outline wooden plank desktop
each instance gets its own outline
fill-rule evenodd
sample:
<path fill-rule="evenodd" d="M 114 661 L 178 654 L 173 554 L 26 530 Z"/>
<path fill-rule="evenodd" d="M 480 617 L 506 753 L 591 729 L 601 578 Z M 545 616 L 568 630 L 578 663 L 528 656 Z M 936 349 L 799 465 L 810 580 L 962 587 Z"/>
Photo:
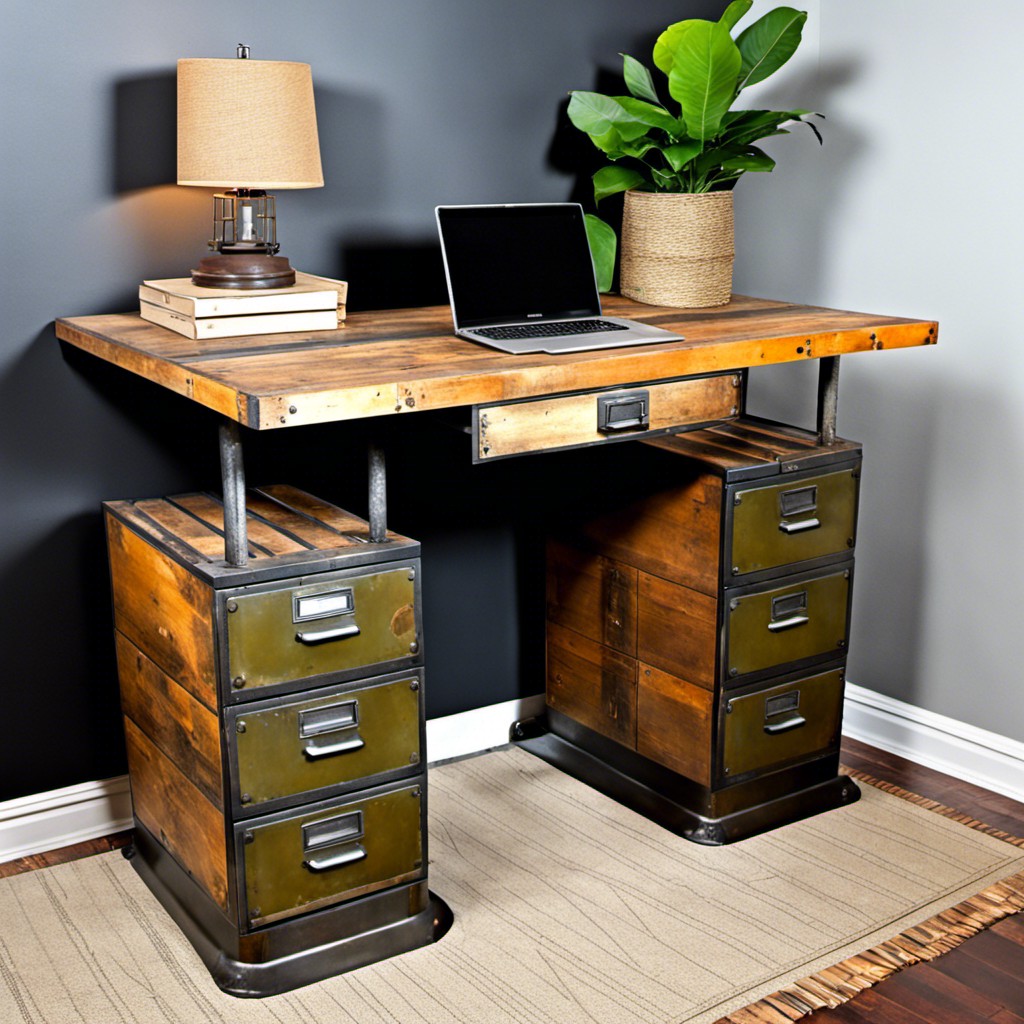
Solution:
<path fill-rule="evenodd" d="M 630 317 L 684 334 L 682 341 L 568 354 L 507 354 L 455 337 L 447 305 L 352 314 L 339 330 L 194 341 L 143 320 L 135 313 L 57 319 L 56 332 L 59 339 L 168 388 L 252 429 L 267 429 L 517 399 L 853 353 L 934 344 L 938 325 L 933 321 L 867 314 L 740 296 L 714 309 L 683 310 L 642 304 L 611 295 L 603 302 L 606 315 Z"/>

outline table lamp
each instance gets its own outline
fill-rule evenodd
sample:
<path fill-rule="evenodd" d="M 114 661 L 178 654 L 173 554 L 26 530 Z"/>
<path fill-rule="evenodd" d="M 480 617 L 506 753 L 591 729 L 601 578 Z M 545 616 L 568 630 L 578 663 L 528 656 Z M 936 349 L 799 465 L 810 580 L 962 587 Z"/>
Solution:
<path fill-rule="evenodd" d="M 321 187 L 323 182 L 310 66 L 299 62 L 249 60 L 249 48 L 239 43 L 237 59 L 181 59 L 177 65 L 177 184 L 223 189 L 214 196 L 213 238 L 207 244 L 217 254 L 204 257 L 192 272 L 193 284 L 218 288 L 256 289 L 292 286 L 296 276 L 286 257 L 277 255 L 275 200 L 266 190 Z"/>

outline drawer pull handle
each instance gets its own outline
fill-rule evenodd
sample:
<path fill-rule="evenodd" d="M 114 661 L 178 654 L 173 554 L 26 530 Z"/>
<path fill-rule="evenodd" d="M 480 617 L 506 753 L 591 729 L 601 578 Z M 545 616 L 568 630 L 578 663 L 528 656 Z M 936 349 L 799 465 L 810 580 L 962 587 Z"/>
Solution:
<path fill-rule="evenodd" d="M 334 629 L 315 631 L 296 632 L 295 639 L 300 643 L 312 645 L 359 635 L 360 631 L 359 625 L 351 624 Z"/>
<path fill-rule="evenodd" d="M 821 525 L 820 520 L 816 518 L 808 519 L 795 522 L 780 522 L 779 526 L 779 530 L 787 534 L 794 534 L 817 528 Z"/>
<path fill-rule="evenodd" d="M 779 632 L 805 624 L 809 622 L 809 616 L 805 615 L 793 615 L 787 618 L 769 622 L 767 627 L 770 632 Z"/>
<path fill-rule="evenodd" d="M 304 754 L 311 759 L 359 750 L 365 746 L 365 741 L 357 735 L 331 744 L 317 745 L 312 743 L 305 746 Z"/>
<path fill-rule="evenodd" d="M 764 725 L 764 733 L 771 735 L 777 735 L 800 727 L 806 724 L 806 719 L 799 714 L 785 721 Z"/>
<path fill-rule="evenodd" d="M 331 856 L 320 858 L 309 858 L 304 861 L 304 865 L 312 871 L 324 871 L 356 862 L 366 858 L 366 849 L 358 843 L 353 846 Z"/>

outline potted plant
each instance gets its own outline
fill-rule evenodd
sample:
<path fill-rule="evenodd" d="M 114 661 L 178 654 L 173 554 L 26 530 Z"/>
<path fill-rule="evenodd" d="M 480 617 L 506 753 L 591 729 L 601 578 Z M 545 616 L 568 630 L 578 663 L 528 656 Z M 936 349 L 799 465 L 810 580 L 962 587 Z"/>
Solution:
<path fill-rule="evenodd" d="M 733 38 L 732 31 L 752 6 L 753 0 L 732 0 L 717 23 L 696 18 L 669 25 L 654 45 L 653 63 L 667 80 L 660 92 L 648 67 L 623 53 L 623 73 L 629 96 L 611 96 L 573 90 L 568 109 L 569 118 L 612 161 L 593 175 L 595 201 L 625 191 L 619 289 L 625 296 L 650 303 L 689 307 L 719 305 L 730 301 L 733 257 L 732 188 L 744 172 L 770 172 L 775 161 L 754 144 L 769 136 L 788 134 L 784 124 L 806 122 L 821 143 L 820 134 L 809 118 L 818 115 L 806 110 L 782 111 L 731 109 L 742 91 L 777 72 L 797 49 L 807 14 L 787 7 L 774 8 Z M 615 232 L 596 216 L 588 214 L 587 227 L 601 290 L 610 289 L 615 256 Z"/>

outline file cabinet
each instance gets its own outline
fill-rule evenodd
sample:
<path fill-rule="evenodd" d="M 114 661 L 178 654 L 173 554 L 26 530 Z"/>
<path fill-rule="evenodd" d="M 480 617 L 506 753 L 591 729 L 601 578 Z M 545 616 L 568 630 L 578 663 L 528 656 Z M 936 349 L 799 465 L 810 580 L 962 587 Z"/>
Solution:
<path fill-rule="evenodd" d="M 223 561 L 223 509 L 218 499 L 202 494 L 105 504 L 119 671 L 136 831 L 132 862 L 205 960 L 220 988 L 238 995 L 270 995 L 434 941 L 449 927 L 450 911 L 428 888 L 419 544 L 395 534 L 372 544 L 365 521 L 293 488 L 277 486 L 248 493 L 249 563 L 233 568 Z"/>
<path fill-rule="evenodd" d="M 550 731 L 573 748 L 582 775 L 596 758 L 611 790 L 697 842 L 724 843 L 856 798 L 855 784 L 837 775 L 845 666 L 848 647 L 861 450 L 850 441 L 822 447 L 807 431 L 751 417 L 685 433 L 654 438 L 645 443 L 656 448 L 659 489 L 584 521 L 575 530 L 549 543 L 547 595 L 547 714 Z"/>

